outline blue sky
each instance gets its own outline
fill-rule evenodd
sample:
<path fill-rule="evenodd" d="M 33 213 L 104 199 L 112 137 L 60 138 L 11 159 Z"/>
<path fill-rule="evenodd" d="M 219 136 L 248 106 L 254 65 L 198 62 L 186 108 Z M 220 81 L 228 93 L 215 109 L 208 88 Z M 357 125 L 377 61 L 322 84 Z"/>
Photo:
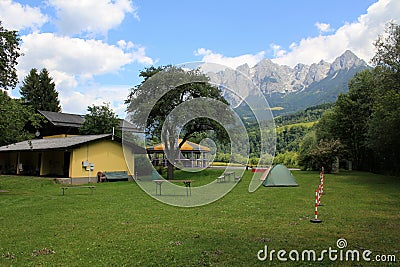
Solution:
<path fill-rule="evenodd" d="M 101 0 L 0 0 L 0 19 L 5 28 L 18 30 L 22 39 L 21 50 L 25 55 L 19 59 L 18 71 L 21 82 L 31 68 L 47 68 L 57 85 L 63 111 L 73 113 L 85 113 L 88 105 L 109 102 L 119 116 L 124 117 L 124 100 L 128 94 L 129 88 L 139 83 L 138 72 L 147 66 L 173 64 L 195 61 L 213 62 L 233 67 L 246 63 L 252 66 L 266 57 L 277 63 L 292 66 L 298 63 L 310 64 L 324 60 L 331 62 L 348 48 L 368 62 L 374 54 L 372 43 L 383 30 L 386 23 L 391 20 L 398 23 L 400 19 L 400 0 L 346 0 L 324 1 L 317 0 L 299 1 L 280 0 L 276 1 L 251 0 L 245 1 L 189 1 Z M 19 96 L 18 87 L 10 93 L 15 97 Z"/>

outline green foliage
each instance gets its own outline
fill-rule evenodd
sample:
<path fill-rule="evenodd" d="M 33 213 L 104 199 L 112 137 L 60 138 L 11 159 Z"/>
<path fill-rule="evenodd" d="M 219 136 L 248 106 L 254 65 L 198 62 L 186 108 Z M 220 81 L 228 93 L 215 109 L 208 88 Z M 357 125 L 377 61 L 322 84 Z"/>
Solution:
<path fill-rule="evenodd" d="M 55 85 L 47 70 L 44 67 L 38 75 L 37 69 L 33 68 L 30 72 L 25 78 L 21 87 L 20 88 L 20 92 L 22 96 L 22 100 L 34 107 L 37 110 L 42 110 L 46 111 L 59 112 L 61 111 L 60 102 L 58 98 L 58 93 L 55 88 Z"/>
<path fill-rule="evenodd" d="M 220 90 L 216 87 L 210 85 L 207 78 L 197 70 L 189 71 L 170 66 L 161 66 L 157 68 L 152 66 L 140 72 L 140 77 L 144 78 L 142 83 L 132 88 L 127 100 L 128 107 L 128 111 L 135 114 L 132 122 L 138 124 L 146 123 L 146 125 L 137 125 L 145 128 L 148 135 L 159 140 L 161 139 L 161 130 L 168 114 L 178 106 L 184 102 L 195 98 L 206 97 L 218 100 L 228 105 L 227 101 L 223 97 Z M 225 138 L 227 133 L 221 130 L 215 121 L 203 118 L 198 118 L 187 123 L 183 129 L 183 137 L 182 143 L 195 134 L 201 132 L 215 130 Z M 166 93 L 159 99 L 154 99 L 159 95 L 160 91 Z M 170 86 L 176 84 L 178 80 L 180 82 L 174 89 L 170 90 Z M 148 114 L 147 121 L 143 121 L 144 116 Z"/>
<path fill-rule="evenodd" d="M 5 92 L 1 91 L 0 92 L 0 146 L 9 144 L 33 138 L 35 136 L 27 131 L 27 126 L 31 125 L 30 126 L 35 129 L 39 129 L 41 124 L 44 119 L 41 115 L 35 113 L 34 109 L 31 106 L 23 104 L 20 99 L 11 99 Z"/>
<path fill-rule="evenodd" d="M 287 151 L 298 151 L 299 149 L 299 145 L 302 139 L 306 133 L 310 131 L 311 127 L 299 126 L 287 127 L 289 126 L 284 126 L 282 130 L 277 131 L 276 152 L 278 154 L 284 153 Z"/>
<path fill-rule="evenodd" d="M 312 131 L 305 136 L 300 146 L 298 161 L 299 165 L 305 170 L 320 170 L 323 166 L 328 173 L 332 170 L 332 165 L 344 152 L 344 147 L 339 140 L 330 139 L 326 140 L 322 139 L 318 140 L 314 131 Z"/>
<path fill-rule="evenodd" d="M 342 153 L 343 158 L 353 161 L 353 169 L 381 171 L 389 173 L 400 173 L 400 142 L 398 136 L 400 128 L 400 26 L 392 23 L 387 25 L 385 37 L 380 36 L 375 43 L 377 53 L 371 61 L 376 65 L 374 69 L 357 73 L 349 83 L 349 93 L 340 95 L 332 111 L 326 112 L 316 126 L 317 140 L 339 140 L 344 146 L 347 153 Z M 307 157 L 301 154 L 300 162 Z"/>
<path fill-rule="evenodd" d="M 371 114 L 374 101 L 376 83 L 374 79 L 375 70 L 366 70 L 357 73 L 349 83 L 349 93 L 339 95 L 338 99 L 332 111 L 325 113 L 317 126 L 317 138 L 326 140 L 331 139 L 339 139 L 346 148 L 348 154 L 347 159 L 353 161 L 353 167 L 356 169 L 365 169 L 370 165 L 367 158 L 372 153 L 368 147 L 367 139 L 368 125 L 368 121 Z"/>
<path fill-rule="evenodd" d="M 315 131 L 311 131 L 305 135 L 300 143 L 299 148 L 298 164 L 305 170 L 317 170 L 318 168 L 318 163 L 313 161 L 315 160 L 311 157 L 311 156 L 310 152 L 315 148 L 317 144 L 317 140 Z"/>
<path fill-rule="evenodd" d="M 5 90 L 10 89 L 8 88 L 14 89 L 18 82 L 16 67 L 18 63 L 17 60 L 20 55 L 19 41 L 20 41 L 17 31 L 11 31 L 3 28 L 0 21 L 0 89 Z"/>
<path fill-rule="evenodd" d="M 219 152 L 218 154 L 217 152 L 215 159 L 213 160 L 217 162 L 221 162 L 228 163 L 230 160 L 230 154 L 226 153 Z"/>
<path fill-rule="evenodd" d="M 212 119 L 200 117 L 186 122 L 185 114 L 178 114 L 172 119 L 168 117 L 175 108 L 184 102 L 192 100 L 196 98 L 204 97 L 217 100 L 228 105 L 218 88 L 208 83 L 208 78 L 198 70 L 187 71 L 173 66 L 161 66 L 156 68 L 152 66 L 140 72 L 140 76 L 144 79 L 142 83 L 133 87 L 126 101 L 128 105 L 128 112 L 134 114 L 131 118 L 131 122 L 139 128 L 144 129 L 147 136 L 154 140 L 161 140 L 162 129 L 165 129 L 163 139 L 169 141 L 164 144 L 174 158 L 178 151 L 174 149 L 177 145 L 181 146 L 185 141 L 199 133 L 204 132 L 211 132 L 221 142 L 226 142 L 228 139 L 228 135 L 222 126 Z M 170 180 L 173 176 L 173 169 L 171 164 L 168 164 L 168 177 Z M 183 129 L 178 133 L 176 127 L 181 121 Z M 176 136 L 180 133 L 182 139 L 181 143 L 177 144 Z M 215 114 L 215 118 L 221 117 L 223 114 Z M 173 121 L 174 125 L 165 126 L 170 122 Z M 200 106 L 198 110 L 202 110 Z"/>
<path fill-rule="evenodd" d="M 333 107 L 334 103 L 327 103 L 319 105 L 310 107 L 292 114 L 290 114 L 282 116 L 275 117 L 274 121 L 277 127 L 294 124 L 299 123 L 310 122 L 314 122 L 319 120 L 324 112 L 327 110 L 331 109 Z"/>
<path fill-rule="evenodd" d="M 104 103 L 103 105 L 97 106 L 96 105 L 88 106 L 88 112 L 85 116 L 85 121 L 79 129 L 80 133 L 85 135 L 94 134 L 98 134 L 113 133 L 113 127 L 116 135 L 121 136 L 121 132 L 122 131 L 118 130 L 119 124 L 119 120 L 111 109 L 108 103 Z"/>
<path fill-rule="evenodd" d="M 377 51 L 375 55 L 372 60 L 372 61 L 376 66 L 380 66 L 385 68 L 394 74 L 399 78 L 400 72 L 400 26 L 392 22 L 386 26 L 385 33 L 387 34 L 378 37 L 374 44 Z"/>
<path fill-rule="evenodd" d="M 391 173 L 396 174 L 400 173 L 400 152 L 400 141 L 399 137 L 400 125 L 400 84 L 398 83 L 394 85 L 390 83 L 388 84 L 381 83 L 378 89 L 378 93 L 379 97 L 376 98 L 371 116 L 368 122 L 368 126 L 367 139 L 369 148 L 373 150 L 376 154 L 374 158 L 379 165 L 375 168 Z M 387 73 L 385 81 L 390 81 L 396 74 Z"/>
<path fill-rule="evenodd" d="M 294 151 L 286 151 L 283 153 L 281 153 L 274 157 L 273 165 L 280 164 L 282 164 L 286 166 L 287 167 L 295 167 L 299 166 L 298 159 L 298 153 Z"/>
<path fill-rule="evenodd" d="M 376 169 L 383 170 L 388 173 L 396 174 L 400 174 L 400 142 L 398 137 L 400 129 L 400 25 L 389 23 L 386 28 L 386 35 L 379 37 L 375 44 L 377 51 L 372 61 L 376 66 L 375 70 L 376 88 L 374 105 L 372 109 L 372 113 L 368 125 L 368 130 L 367 139 L 369 146 L 376 154 L 374 159 L 377 163 Z"/>
<path fill-rule="evenodd" d="M 309 151 L 309 155 L 314 166 L 316 166 L 318 170 L 324 167 L 326 172 L 330 172 L 332 169 L 332 165 L 336 160 L 336 159 L 340 157 L 343 152 L 343 146 L 339 140 L 325 140 L 321 139 L 318 144 Z"/>

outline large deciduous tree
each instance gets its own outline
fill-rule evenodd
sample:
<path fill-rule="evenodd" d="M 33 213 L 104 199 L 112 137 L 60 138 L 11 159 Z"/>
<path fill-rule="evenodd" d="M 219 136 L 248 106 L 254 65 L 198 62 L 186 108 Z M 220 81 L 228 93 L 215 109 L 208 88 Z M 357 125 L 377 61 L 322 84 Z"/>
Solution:
<path fill-rule="evenodd" d="M 35 136 L 27 130 L 27 126 L 34 129 L 40 129 L 40 125 L 43 121 L 43 117 L 39 114 L 37 114 L 31 106 L 23 104 L 20 99 L 13 99 L 8 96 L 6 92 L 0 91 L 0 146 L 9 144 L 33 138 Z"/>
<path fill-rule="evenodd" d="M 400 26 L 390 22 L 386 29 L 385 35 L 380 36 L 375 43 L 377 51 L 372 61 L 375 65 L 376 73 L 376 98 L 374 102 L 373 110 L 368 125 L 368 143 L 371 149 L 375 151 L 377 155 L 377 161 L 379 164 L 379 168 L 387 172 L 396 174 L 400 173 L 400 141 L 399 137 L 400 125 Z"/>
<path fill-rule="evenodd" d="M 213 86 L 208 83 L 208 78 L 197 70 L 186 70 L 171 66 L 162 66 L 160 67 L 149 67 L 140 72 L 140 76 L 144 79 L 142 83 L 132 88 L 130 93 L 126 101 L 128 105 L 128 112 L 132 115 L 130 121 L 146 131 L 147 136 L 157 141 L 164 140 L 165 151 L 171 152 L 171 157 L 175 159 L 180 147 L 191 137 L 197 133 L 211 131 L 215 134 L 219 140 L 224 141 L 227 137 L 226 131 L 214 120 L 205 117 L 201 117 L 201 107 L 198 111 L 198 117 L 185 122 L 185 116 L 182 112 L 172 119 L 169 116 L 174 109 L 185 102 L 200 98 L 210 98 L 223 103 L 227 106 L 228 104 L 217 87 Z M 173 179 L 173 163 L 168 159 L 168 179 Z M 179 134 L 173 124 L 183 123 L 183 127 Z M 224 117 L 224 111 L 220 114 L 215 114 L 216 117 Z M 176 138 L 180 134 L 181 139 L 180 144 Z M 162 98 L 159 98 L 161 92 L 166 92 L 161 94 Z M 190 108 L 196 109 L 192 104 Z"/>
<path fill-rule="evenodd" d="M 0 89 L 4 90 L 13 89 L 17 85 L 18 81 L 16 69 L 18 57 L 21 55 L 19 51 L 20 50 L 19 45 L 20 37 L 19 39 L 17 31 L 11 31 L 3 28 L 0 21 Z"/>
<path fill-rule="evenodd" d="M 357 73 L 349 83 L 349 92 L 345 94 L 340 94 L 332 111 L 324 113 L 317 127 L 317 140 L 323 139 L 327 140 L 334 139 L 339 139 L 346 148 L 348 159 L 353 161 L 353 167 L 356 169 L 366 169 L 370 166 L 368 158 L 371 152 L 367 144 L 368 122 L 371 114 L 374 101 L 375 91 L 374 70 L 366 70 Z"/>
<path fill-rule="evenodd" d="M 20 92 L 24 101 L 32 106 L 37 110 L 41 110 L 57 112 L 61 112 L 60 102 L 58 98 L 58 93 L 55 88 L 55 84 L 52 80 L 47 69 L 43 68 L 39 74 L 34 67 L 30 72 L 25 78 L 21 87 L 20 88 Z"/>
<path fill-rule="evenodd" d="M 400 140 L 398 136 L 400 129 L 400 26 L 390 22 L 386 28 L 385 34 L 380 36 L 374 44 L 376 48 L 376 54 L 372 60 L 374 68 L 356 74 L 349 84 L 349 93 L 340 95 L 332 111 L 325 113 L 317 126 L 317 140 L 339 140 L 345 146 L 348 153 L 347 158 L 354 161 L 354 168 L 358 169 L 379 171 L 394 174 L 400 173 Z"/>
<path fill-rule="evenodd" d="M 119 125 L 119 120 L 115 114 L 110 108 L 108 103 L 99 106 L 93 105 L 87 108 L 88 112 L 85 116 L 85 120 L 83 124 L 79 130 L 81 134 L 99 134 L 112 133 L 114 127 L 114 132 Z M 119 130 L 118 135 L 120 136 Z"/>

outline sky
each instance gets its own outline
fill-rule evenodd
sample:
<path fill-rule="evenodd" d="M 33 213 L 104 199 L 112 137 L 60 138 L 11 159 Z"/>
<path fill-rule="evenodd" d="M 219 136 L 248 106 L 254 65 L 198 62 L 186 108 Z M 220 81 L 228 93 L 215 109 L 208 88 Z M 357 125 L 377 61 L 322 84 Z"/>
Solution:
<path fill-rule="evenodd" d="M 141 82 L 139 74 L 145 67 L 200 61 L 217 63 L 234 68 L 246 63 L 251 67 L 264 59 L 270 59 L 274 62 L 292 67 L 299 63 L 310 64 L 324 60 L 330 63 L 348 49 L 369 63 L 375 52 L 373 43 L 384 30 L 388 22 L 400 23 L 400 0 L 311 0 L 301 1 L 283 0 L 277 1 L 253 0 L 241 1 L 213 0 L 191 1 L 177 0 L 173 1 L 129 0 L 0 0 L 0 20 L 6 29 L 17 30 L 21 39 L 20 49 L 23 54 L 19 59 L 17 69 L 20 83 L 9 95 L 20 98 L 19 89 L 23 80 L 32 68 L 38 69 L 47 68 L 56 85 L 63 112 L 85 114 L 88 106 L 109 103 L 120 119 L 125 117 L 125 101 L 130 89 Z"/>

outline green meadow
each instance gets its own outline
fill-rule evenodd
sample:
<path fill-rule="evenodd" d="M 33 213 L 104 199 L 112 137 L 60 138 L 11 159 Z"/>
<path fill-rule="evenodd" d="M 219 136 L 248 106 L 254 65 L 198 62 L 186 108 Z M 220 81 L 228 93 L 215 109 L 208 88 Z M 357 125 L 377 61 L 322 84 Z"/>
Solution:
<path fill-rule="evenodd" d="M 284 130 L 285 129 L 289 129 L 293 127 L 298 127 L 302 126 L 308 128 L 312 127 L 313 126 L 318 122 L 316 121 L 312 121 L 310 122 L 304 122 L 291 124 L 283 126 L 278 127 L 276 128 L 276 132 L 278 133 Z"/>
<path fill-rule="evenodd" d="M 0 266 L 253 266 L 273 265 L 312 266 L 319 264 L 338 266 L 395 266 L 400 260 L 400 178 L 361 172 L 342 172 L 338 174 L 325 174 L 325 193 L 320 201 L 325 205 L 319 208 L 320 224 L 309 223 L 314 214 L 315 190 L 319 182 L 319 173 L 313 172 L 293 171 L 299 187 L 281 187 L 271 188 L 261 187 L 254 193 L 247 192 L 252 173 L 248 171 L 234 189 L 221 199 L 208 205 L 194 208 L 182 208 L 167 205 L 157 201 L 147 194 L 134 182 L 118 182 L 97 184 L 93 195 L 88 188 L 70 189 L 62 197 L 60 185 L 49 179 L 11 176 L 0 176 L 0 190 L 9 191 L 0 193 Z M 322 262 L 301 261 L 301 251 L 306 250 L 315 250 L 318 258 L 320 252 L 329 248 L 341 251 L 356 250 L 362 253 L 370 249 L 369 262 L 362 259 L 358 261 L 332 260 L 325 254 Z M 214 180 L 223 171 L 214 169 L 196 173 L 185 173 L 177 171 L 177 179 L 194 179 L 193 186 L 205 184 Z M 266 246 L 270 251 L 275 250 L 271 260 L 260 261 L 256 254 Z M 290 250 L 300 251 L 300 261 L 294 261 L 287 257 Z M 287 262 L 278 261 L 277 254 L 278 250 L 285 250 Z M 335 242 L 343 237 L 347 242 L 347 247 L 340 250 Z M 376 262 L 377 259 L 393 260 L 395 256 L 398 262 Z"/>

